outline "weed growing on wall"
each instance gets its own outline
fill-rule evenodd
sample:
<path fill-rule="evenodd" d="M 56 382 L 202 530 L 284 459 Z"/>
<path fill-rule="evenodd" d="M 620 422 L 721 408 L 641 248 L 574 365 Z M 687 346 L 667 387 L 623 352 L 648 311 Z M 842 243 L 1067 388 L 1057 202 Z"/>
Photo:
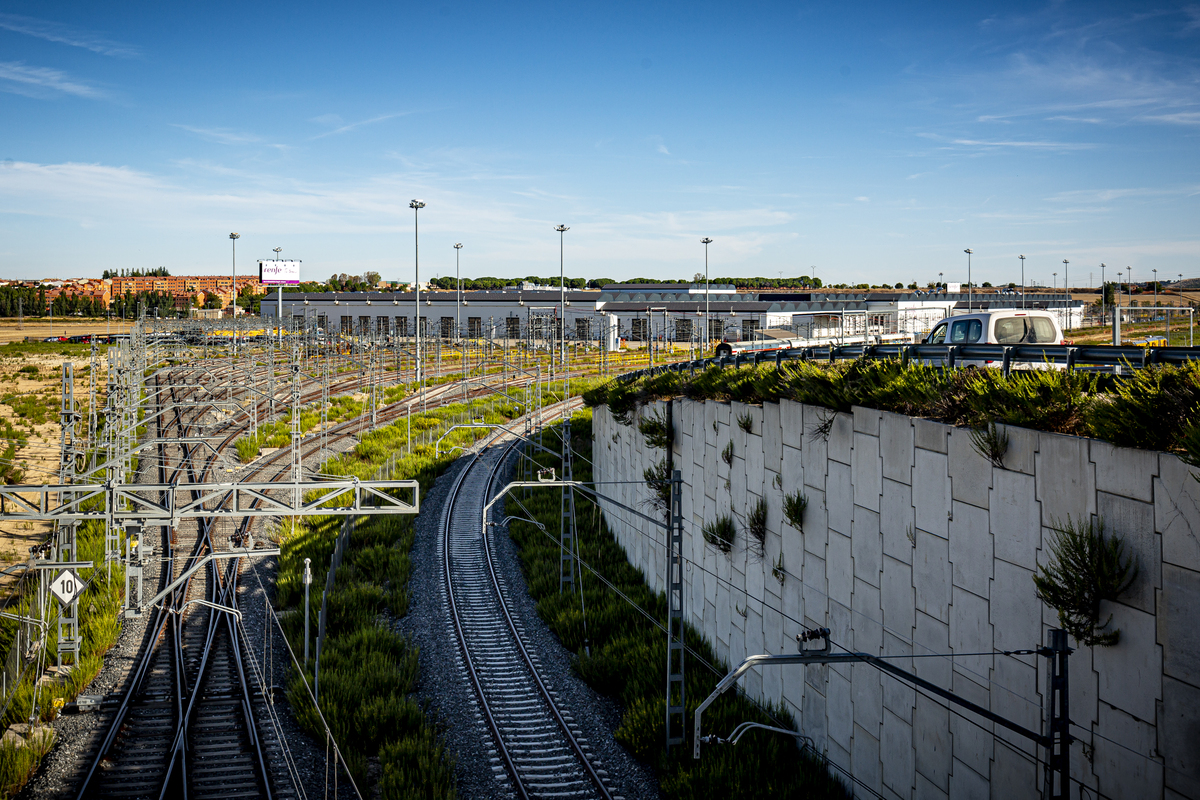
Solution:
<path fill-rule="evenodd" d="M 750 412 L 748 411 L 738 415 L 737 422 L 739 426 L 745 433 L 750 434 L 753 432 L 753 418 Z"/>
<path fill-rule="evenodd" d="M 759 557 L 765 555 L 765 544 L 767 528 L 767 504 L 765 498 L 759 498 L 746 517 L 746 528 L 747 538 Z"/>
<path fill-rule="evenodd" d="M 650 448 L 666 449 L 671 445 L 671 432 L 664 415 L 660 411 L 656 411 L 639 419 L 638 428 L 639 432 L 644 436 L 647 444 Z"/>
<path fill-rule="evenodd" d="M 667 462 L 664 458 L 643 471 L 643 476 L 650 491 L 649 503 L 653 509 L 663 516 L 664 520 L 669 520 L 671 485 L 671 477 Z"/>
<path fill-rule="evenodd" d="M 702 535 L 707 543 L 724 553 L 730 553 L 736 538 L 737 528 L 731 516 L 727 515 L 719 515 L 713 520 L 702 525 Z"/>
<path fill-rule="evenodd" d="M 732 465 L 733 457 L 733 444 L 730 440 L 722 450 L 721 453 L 722 460 L 728 465 Z"/>
<path fill-rule="evenodd" d="M 792 738 L 762 731 L 751 731 L 735 746 L 706 745 L 701 760 L 692 759 L 690 726 L 684 726 L 685 743 L 665 752 L 665 597 L 648 589 L 643 575 L 631 565 L 597 513 L 578 515 L 579 548 L 586 566 L 580 581 L 587 610 L 587 629 L 591 644 L 590 656 L 584 653 L 583 615 L 579 594 L 558 592 L 560 546 L 556 538 L 523 521 L 511 522 L 511 534 L 519 549 L 522 568 L 539 613 L 568 649 L 577 654 L 577 672 L 594 689 L 618 702 L 622 714 L 616 738 L 635 756 L 655 769 L 659 777 L 662 796 L 668 800 L 712 800 L 727 797 L 841 799 L 849 796 L 821 762 L 796 747 Z M 689 649 L 686 677 L 687 720 L 728 669 L 695 630 L 685 625 L 684 637 Z M 786 713 L 775 711 L 772 718 L 743 697 L 728 691 L 705 712 L 705 731 L 727 736 L 742 721 L 788 726 L 795 724 Z M 537 521 L 556 531 L 560 512 L 560 499 L 556 489 L 535 489 L 524 503 Z M 572 421 L 577 437 L 583 438 L 575 468 L 576 480 L 591 481 L 590 415 L 580 414 Z M 536 459 L 547 467 L 556 464 L 557 455 L 539 454 Z M 630 602 L 593 577 L 589 569 L 598 572 Z M 543 442 L 552 448 L 555 440 L 547 436 Z"/>
<path fill-rule="evenodd" d="M 995 423 L 991 423 L 985 428 L 972 428 L 969 432 L 970 441 L 974 450 L 992 463 L 995 467 L 1004 468 L 1004 460 L 1009 444 L 1009 439 L 1007 431 L 1000 429 Z"/>
<path fill-rule="evenodd" d="M 1054 526 L 1050 544 L 1053 561 L 1039 569 L 1034 581 L 1038 597 L 1057 610 L 1060 624 L 1079 644 L 1109 646 L 1118 644 L 1120 629 L 1105 630 L 1112 621 L 1111 614 L 1104 623 L 1100 623 L 1100 602 L 1117 600 L 1133 583 L 1138 573 L 1136 558 L 1126 556 L 1122 540 L 1114 535 L 1105 535 L 1103 520 L 1077 522 L 1068 517 L 1067 521 Z"/>
<path fill-rule="evenodd" d="M 803 533 L 803 523 L 808 504 L 808 500 L 805 494 L 800 491 L 784 495 L 783 509 L 785 520 L 798 531 Z"/>

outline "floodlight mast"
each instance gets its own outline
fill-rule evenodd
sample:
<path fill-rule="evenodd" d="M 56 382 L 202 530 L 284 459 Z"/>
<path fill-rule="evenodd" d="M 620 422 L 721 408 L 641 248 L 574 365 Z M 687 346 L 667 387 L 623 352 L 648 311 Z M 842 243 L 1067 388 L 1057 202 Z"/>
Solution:
<path fill-rule="evenodd" d="M 1025 287 L 1024 264 L 1026 256 L 1022 254 L 1018 256 L 1021 262 L 1021 285 L 1022 309 L 1024 309 L 1026 301 L 1025 298 Z"/>
<path fill-rule="evenodd" d="M 562 223 L 553 229 L 560 233 L 560 287 L 559 338 L 560 364 L 566 372 L 566 359 L 565 336 L 566 329 L 565 320 L 565 282 L 563 253 L 564 243 L 564 234 L 570 228 Z"/>
<path fill-rule="evenodd" d="M 232 253 L 232 268 L 231 273 L 232 285 L 231 317 L 234 323 L 233 350 L 232 348 L 233 358 L 236 358 L 237 346 L 237 336 L 236 319 L 237 307 L 236 303 L 237 299 L 236 274 L 236 240 L 240 238 L 240 234 L 236 232 L 232 232 L 228 235 L 231 241 Z"/>
<path fill-rule="evenodd" d="M 968 313 L 970 313 L 972 309 L 973 286 L 971 276 L 971 257 L 974 251 L 970 248 L 968 248 L 963 251 L 968 255 Z"/>
<path fill-rule="evenodd" d="M 462 340 L 461 322 L 462 288 L 459 258 L 463 243 L 455 243 L 453 246 L 456 251 L 456 280 L 458 293 L 456 311 L 456 339 Z"/>
<path fill-rule="evenodd" d="M 282 284 L 276 284 L 278 303 L 277 320 L 279 347 L 282 347 Z M 276 256 L 278 262 L 282 247 L 276 247 L 272 249 Z"/>
<path fill-rule="evenodd" d="M 701 243 L 705 245 L 705 272 L 706 292 L 705 296 L 706 300 L 705 307 L 705 328 L 703 341 L 705 347 L 704 351 L 706 354 L 711 330 L 709 297 L 710 293 L 708 253 L 708 245 L 714 240 L 707 236 L 701 239 Z"/>
<path fill-rule="evenodd" d="M 420 318 L 419 295 L 419 232 L 418 215 L 419 209 L 425 207 L 426 203 L 418 199 L 412 199 L 408 206 L 414 210 L 414 285 L 414 350 L 415 370 L 414 381 L 420 388 L 423 375 L 420 346 Z"/>

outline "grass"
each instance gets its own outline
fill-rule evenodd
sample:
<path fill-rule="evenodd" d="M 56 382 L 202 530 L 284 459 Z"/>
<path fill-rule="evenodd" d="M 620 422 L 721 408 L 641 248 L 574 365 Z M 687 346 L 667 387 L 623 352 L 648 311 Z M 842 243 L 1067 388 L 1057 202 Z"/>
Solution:
<path fill-rule="evenodd" d="M 441 743 L 441 725 L 412 697 L 420 682 L 416 651 L 395 628 L 394 621 L 406 615 L 414 529 L 412 517 L 372 517 L 359 520 L 327 601 L 329 615 L 320 671 L 320 702 L 322 711 L 343 751 L 360 790 L 366 788 L 370 764 L 377 759 L 380 771 L 379 790 L 383 798 L 454 798 L 454 762 Z M 423 494 L 458 454 L 444 452 L 437 458 L 431 445 L 418 443 L 406 456 L 406 419 L 365 434 L 354 450 L 323 465 L 325 474 L 371 478 L 385 461 L 396 459 L 395 478 L 419 480 Z M 298 526 L 286 525 L 282 537 L 276 601 L 282 609 L 301 609 L 303 604 L 302 577 L 304 558 L 311 558 L 317 586 L 341 526 L 341 519 L 318 516 Z M 483 417 L 488 424 L 502 424 L 509 419 L 483 400 L 434 409 L 412 417 L 413 435 L 448 428 L 458 418 Z M 320 741 L 324 733 L 298 673 L 289 681 L 289 699 L 303 726 Z M 303 613 L 283 614 L 285 630 L 296 653 L 303 650 Z M 446 436 L 445 447 L 466 446 L 488 433 L 481 429 L 459 429 Z M 312 592 L 310 612 L 314 634 L 321 592 Z M 308 665 L 308 680 L 313 681 L 312 664 Z"/>
<path fill-rule="evenodd" d="M 657 772 L 663 797 L 671 799 L 729 797 L 792 798 L 843 798 L 849 795 L 818 760 L 797 749 L 791 739 L 762 731 L 750 731 L 737 747 L 708 746 L 699 762 L 691 758 L 691 728 L 685 730 L 686 744 L 667 753 L 664 746 L 665 694 L 663 665 L 666 658 L 666 635 L 633 607 L 637 605 L 663 626 L 666 615 L 665 597 L 650 590 L 642 574 L 631 565 L 595 510 L 578 514 L 579 547 L 586 563 L 629 598 L 633 606 L 585 572 L 581 579 L 587 610 L 587 635 L 591 643 L 590 656 L 584 653 L 583 615 L 578 594 L 558 593 L 559 546 L 555 538 L 524 522 L 512 522 L 511 535 L 519 547 L 522 566 L 539 613 L 568 649 L 576 653 L 576 671 L 590 686 L 619 703 L 622 717 L 616 735 L 623 745 Z M 685 625 L 685 639 L 692 652 L 686 672 L 687 720 L 728 669 L 699 634 Z M 775 711 L 773 722 L 764 711 L 736 693 L 726 693 L 705 712 L 705 729 L 725 736 L 739 723 L 748 720 L 769 724 L 794 725 L 786 713 Z M 557 490 L 537 489 L 523 502 L 540 522 L 556 533 L 560 516 Z M 575 416 L 573 437 L 580 442 L 574 477 L 585 482 L 591 479 L 590 414 Z M 537 459 L 547 467 L 556 464 L 556 456 L 539 454 Z M 553 448 L 553 438 L 544 436 L 544 444 Z"/>

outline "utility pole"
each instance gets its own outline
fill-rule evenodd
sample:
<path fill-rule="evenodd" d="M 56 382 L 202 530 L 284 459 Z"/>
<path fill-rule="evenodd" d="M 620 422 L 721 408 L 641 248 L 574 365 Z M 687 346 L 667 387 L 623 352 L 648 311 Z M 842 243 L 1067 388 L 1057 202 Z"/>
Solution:
<path fill-rule="evenodd" d="M 419 209 L 425 207 L 426 203 L 418 199 L 413 199 L 408 206 L 414 210 L 414 302 L 415 313 L 414 322 L 415 327 L 414 336 L 414 352 L 415 366 L 414 381 L 418 386 L 418 392 L 422 387 L 423 374 L 421 366 L 420 337 L 421 322 L 419 300 L 419 232 L 418 215 Z"/>
<path fill-rule="evenodd" d="M 706 353 L 711 332 L 710 309 L 710 293 L 709 270 L 708 245 L 714 240 L 706 236 L 700 240 L 705 247 L 705 329 L 702 341 L 704 349 L 702 352 Z"/>

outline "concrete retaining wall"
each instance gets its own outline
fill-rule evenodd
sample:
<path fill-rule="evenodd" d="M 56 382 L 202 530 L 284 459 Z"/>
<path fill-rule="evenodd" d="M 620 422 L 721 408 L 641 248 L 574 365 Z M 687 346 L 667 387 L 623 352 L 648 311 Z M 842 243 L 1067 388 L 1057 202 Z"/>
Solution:
<path fill-rule="evenodd" d="M 674 463 L 682 471 L 686 616 L 732 665 L 750 653 L 795 653 L 801 628 L 829 626 L 833 642 L 850 650 L 904 656 L 1036 648 L 1058 617 L 1034 595 L 1033 572 L 1047 558 L 1050 527 L 1057 520 L 1097 515 L 1137 553 L 1141 575 L 1121 602 L 1106 605 L 1122 635 L 1117 647 L 1079 648 L 1070 659 L 1073 776 L 1103 796 L 1117 798 L 1200 798 L 1200 484 L 1174 455 L 1118 448 L 1102 442 L 1012 428 L 1004 469 L 995 467 L 972 448 L 966 429 L 863 408 L 840 414 L 788 401 L 763 406 L 674 400 Z M 862 665 L 775 667 L 752 672 L 742 680 L 749 694 L 790 708 L 803 730 L 830 759 L 882 796 L 908 798 L 1035 797 L 1042 778 L 1030 742 Z M 1041 729 L 1046 660 L 1035 656 L 975 656 L 895 659 L 899 666 L 1030 728 Z M 635 426 L 617 425 L 604 407 L 594 414 L 596 480 L 641 481 L 642 471 L 665 455 L 647 446 Z M 604 516 L 634 562 L 662 592 L 664 575 L 663 532 L 633 516 L 610 508 Z M 704 543 L 702 523 L 732 512 L 740 535 L 729 556 Z M 760 497 L 766 499 L 768 531 L 763 555 L 746 546 L 744 519 Z M 801 489 L 810 501 L 802 533 L 783 521 L 783 496 Z M 601 490 L 629 506 L 646 508 L 649 494 L 641 483 L 612 483 Z M 725 464 L 720 451 L 732 440 L 732 465 Z M 753 422 L 748 434 L 737 423 L 747 413 Z M 823 423 L 830 425 L 827 440 L 813 430 Z M 771 573 L 782 563 L 782 582 Z"/>

